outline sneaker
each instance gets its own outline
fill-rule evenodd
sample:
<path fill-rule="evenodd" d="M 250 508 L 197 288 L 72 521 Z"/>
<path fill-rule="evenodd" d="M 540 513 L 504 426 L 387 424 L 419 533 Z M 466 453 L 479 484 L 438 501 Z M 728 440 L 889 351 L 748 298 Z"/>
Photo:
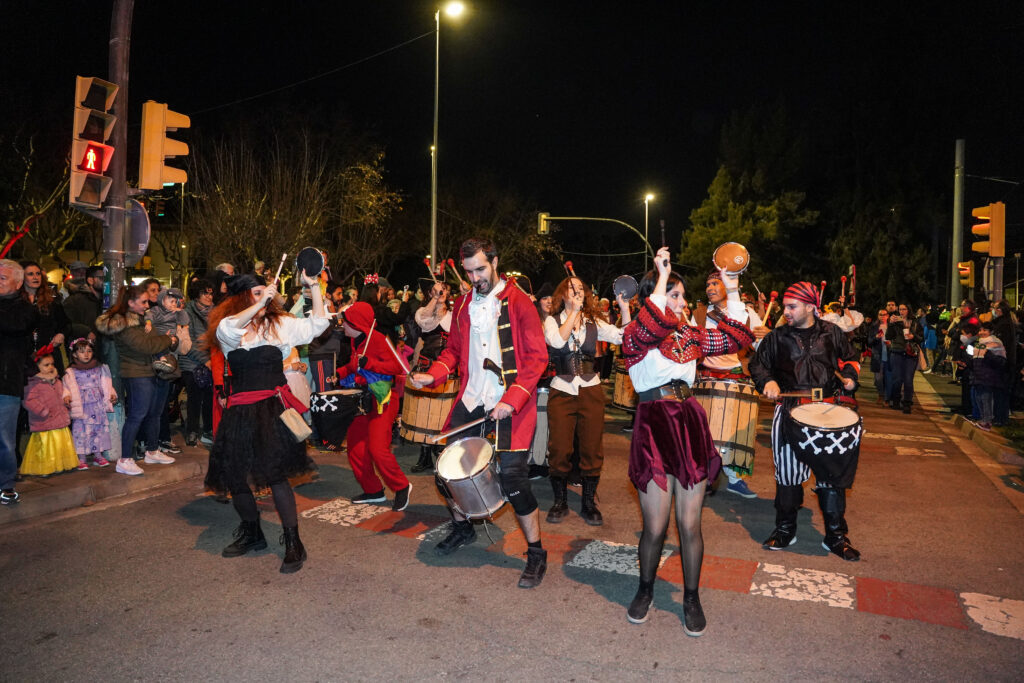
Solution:
<path fill-rule="evenodd" d="M 729 482 L 726 488 L 729 492 L 744 498 L 756 498 L 757 496 L 754 492 L 750 490 L 748 486 L 744 480 L 738 479 L 738 480 Z"/>
<path fill-rule="evenodd" d="M 706 619 L 704 614 L 698 596 L 691 598 L 684 598 L 683 604 L 684 616 L 684 631 L 688 636 L 697 637 L 701 636 L 706 629 Z"/>
<path fill-rule="evenodd" d="M 213 437 L 212 433 L 208 432 L 204 433 L 200 436 L 199 442 L 203 444 L 209 446 L 213 446 Z"/>
<path fill-rule="evenodd" d="M 75 468 L 76 470 L 81 471 L 87 471 L 89 468 L 88 464 L 84 461 L 79 461 L 79 463 Z"/>
<path fill-rule="evenodd" d="M 393 511 L 400 511 L 405 510 L 409 503 L 412 486 L 411 481 L 406 487 L 395 492 L 395 496 L 393 504 Z"/>
<path fill-rule="evenodd" d="M 117 461 L 115 469 L 117 473 L 135 476 L 144 474 L 144 472 L 136 463 L 133 458 L 123 458 Z"/>
<path fill-rule="evenodd" d="M 451 525 L 451 530 L 447 537 L 437 544 L 434 549 L 435 555 L 442 556 L 448 555 L 458 549 L 475 541 L 476 537 L 476 533 L 471 522 L 465 521 L 463 522 L 453 522 Z"/>
<path fill-rule="evenodd" d="M 199 440 L 199 435 L 194 432 L 190 432 L 186 437 L 185 441 L 186 445 L 192 447 L 196 446 Z"/>
<path fill-rule="evenodd" d="M 175 459 L 158 450 L 156 451 L 146 451 L 144 461 L 148 464 L 170 464 L 176 461 Z"/>
<path fill-rule="evenodd" d="M 352 498 L 350 502 L 357 504 L 362 504 L 386 502 L 386 497 L 383 490 L 372 493 L 364 493 Z"/>
<path fill-rule="evenodd" d="M 159 449 L 165 453 L 177 454 L 181 453 L 181 449 L 175 446 L 174 442 L 168 441 L 161 441 L 159 445 Z"/>
<path fill-rule="evenodd" d="M 633 599 L 627 610 L 627 618 L 630 623 L 639 624 L 646 622 L 649 617 L 649 610 L 653 601 L 653 591 L 640 588 Z"/>
<path fill-rule="evenodd" d="M 533 588 L 540 585 L 546 572 L 547 564 L 547 551 L 543 549 L 533 548 L 527 548 L 527 562 L 525 567 L 518 582 L 518 587 L 523 588 Z"/>
<path fill-rule="evenodd" d="M 110 462 L 100 455 L 96 455 L 93 460 L 93 465 L 96 467 L 101 468 L 109 466 Z"/>
<path fill-rule="evenodd" d="M 18 503 L 20 498 L 19 494 L 13 489 L 4 489 L 0 494 L 0 504 L 7 505 Z"/>

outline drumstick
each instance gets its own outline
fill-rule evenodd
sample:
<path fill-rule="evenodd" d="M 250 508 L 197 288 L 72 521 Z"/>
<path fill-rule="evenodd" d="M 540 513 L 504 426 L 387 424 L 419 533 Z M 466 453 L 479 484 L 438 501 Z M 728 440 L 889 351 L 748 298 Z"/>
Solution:
<path fill-rule="evenodd" d="M 397 352 L 390 340 L 385 334 L 384 339 L 388 347 L 401 367 L 402 367 L 406 374 L 410 374 L 411 371 L 409 367 Z"/>
<path fill-rule="evenodd" d="M 285 263 L 287 257 L 287 253 L 283 253 L 277 272 L 273 281 L 272 280 L 272 285 L 276 285 L 279 279 L 279 277 Z"/>
<path fill-rule="evenodd" d="M 841 275 L 841 298 L 845 298 L 845 295 L 847 278 L 844 274 L 842 277 Z"/>
<path fill-rule="evenodd" d="M 661 247 L 663 248 L 667 246 L 665 234 L 665 223 L 663 219 L 660 223 L 661 235 Z"/>
<path fill-rule="evenodd" d="M 452 429 L 447 432 L 440 434 L 430 438 L 430 442 L 434 444 L 455 434 L 483 423 L 491 418 L 485 416 L 469 422 L 456 428 Z"/>
<path fill-rule="evenodd" d="M 756 284 L 756 282 L 751 279 L 752 284 L 755 290 L 756 292 L 757 290 L 758 298 L 762 297 L 762 292 L 761 292 Z"/>
<path fill-rule="evenodd" d="M 437 281 L 432 268 L 431 268 L 429 256 L 422 261 L 427 267 L 431 278 L 435 285 Z"/>

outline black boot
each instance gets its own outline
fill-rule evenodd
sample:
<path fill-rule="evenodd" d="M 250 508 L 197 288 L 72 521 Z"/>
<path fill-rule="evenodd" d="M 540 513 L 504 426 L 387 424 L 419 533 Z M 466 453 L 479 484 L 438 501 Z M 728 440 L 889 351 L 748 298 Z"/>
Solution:
<path fill-rule="evenodd" d="M 448 536 L 435 546 L 434 550 L 435 554 L 441 556 L 448 555 L 463 546 L 472 543 L 476 538 L 476 533 L 472 523 L 468 520 L 458 521 L 453 520 L 451 528 L 452 529 Z"/>
<path fill-rule="evenodd" d="M 796 542 L 797 515 L 803 500 L 803 486 L 785 486 L 777 484 L 775 500 L 776 516 L 776 526 L 772 533 L 762 544 L 763 548 L 769 550 L 780 550 L 789 546 Z"/>
<path fill-rule="evenodd" d="M 700 602 L 698 592 L 695 588 L 693 591 L 684 590 L 683 608 L 684 612 L 684 631 L 688 636 L 697 637 L 701 636 L 706 629 L 706 619 Z"/>
<path fill-rule="evenodd" d="M 817 488 L 816 492 L 824 519 L 826 532 L 822 545 L 827 550 L 847 561 L 858 561 L 861 553 L 852 547 L 847 536 L 848 528 L 845 518 L 846 501 L 845 496 L 845 489 L 830 488 Z"/>
<path fill-rule="evenodd" d="M 241 556 L 251 551 L 267 549 L 267 543 L 258 518 L 254 521 L 241 521 L 234 533 L 234 542 L 223 549 L 222 557 L 228 558 Z"/>
<path fill-rule="evenodd" d="M 433 447 L 426 445 L 421 445 L 419 458 L 416 464 L 414 464 L 409 470 L 414 473 L 418 473 L 433 470 L 434 466 L 432 454 Z"/>
<path fill-rule="evenodd" d="M 631 623 L 638 624 L 646 622 L 649 617 L 649 610 L 653 601 L 653 581 L 647 582 L 641 580 L 636 594 L 627 610 L 627 620 Z"/>
<path fill-rule="evenodd" d="M 527 563 L 522 573 L 517 587 L 524 588 L 532 588 L 538 586 L 541 582 L 546 571 L 547 561 L 546 563 L 547 551 L 541 548 L 537 548 L 527 547 Z"/>
<path fill-rule="evenodd" d="M 559 523 L 568 515 L 567 496 L 567 482 L 566 478 L 551 475 L 550 479 L 552 487 L 554 499 L 553 503 L 546 517 L 547 523 Z"/>
<path fill-rule="evenodd" d="M 603 524 L 603 518 L 601 513 L 594 502 L 599 481 L 599 476 L 583 476 L 582 489 L 581 516 L 588 525 L 595 526 L 599 526 Z"/>
<path fill-rule="evenodd" d="M 299 571 L 302 567 L 304 562 L 307 558 L 307 553 L 299 537 L 297 527 L 284 527 L 281 541 L 285 547 L 285 555 L 280 570 L 281 573 L 293 573 Z"/>

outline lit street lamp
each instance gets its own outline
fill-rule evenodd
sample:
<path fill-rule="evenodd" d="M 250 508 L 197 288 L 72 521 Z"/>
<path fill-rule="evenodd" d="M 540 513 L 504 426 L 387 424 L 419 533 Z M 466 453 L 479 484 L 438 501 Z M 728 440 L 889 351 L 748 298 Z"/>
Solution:
<path fill-rule="evenodd" d="M 651 193 L 647 193 L 644 198 L 645 213 L 644 220 L 644 239 L 649 245 L 648 234 L 649 203 L 655 199 L 655 195 Z M 644 270 L 646 273 L 648 266 L 648 254 L 645 250 L 645 261 Z"/>
<path fill-rule="evenodd" d="M 440 23 L 441 9 L 435 12 L 436 35 L 435 50 L 435 76 L 433 130 L 433 142 L 431 148 L 431 220 L 430 257 L 432 266 L 437 263 L 437 173 L 438 139 L 439 83 L 440 33 Z M 462 14 L 465 8 L 462 2 L 454 1 L 446 4 L 443 11 L 449 16 L 454 18 Z"/>

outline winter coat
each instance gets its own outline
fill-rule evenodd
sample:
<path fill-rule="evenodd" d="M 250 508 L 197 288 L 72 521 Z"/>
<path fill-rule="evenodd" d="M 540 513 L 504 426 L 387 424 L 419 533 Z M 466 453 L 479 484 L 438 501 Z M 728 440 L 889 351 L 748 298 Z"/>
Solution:
<path fill-rule="evenodd" d="M 1016 325 L 1011 316 L 1005 316 L 1001 315 L 992 319 L 993 333 L 1001 342 L 1005 350 L 1006 360 L 1006 373 L 1013 372 L 1017 366 L 1017 355 L 1018 339 Z"/>
<path fill-rule="evenodd" d="M 189 301 L 185 307 L 189 322 L 189 332 L 193 346 L 187 354 L 179 356 L 179 367 L 182 372 L 191 372 L 198 366 L 204 364 L 210 360 L 210 354 L 208 349 L 201 349 L 199 343 L 201 338 L 206 332 L 208 328 L 208 315 L 212 307 L 203 314 L 195 301 Z"/>
<path fill-rule="evenodd" d="M 976 350 L 971 362 L 971 371 L 970 382 L 972 386 L 999 388 L 1007 386 L 1007 361 L 1005 348 L 996 336 L 978 338 L 974 343 L 975 349 L 984 348 L 984 354 L 979 358 Z"/>
<path fill-rule="evenodd" d="M 70 341 L 75 338 L 87 336 L 89 332 L 96 333 L 96 319 L 102 314 L 102 302 L 85 280 L 69 280 L 66 284 L 70 294 L 63 304 L 64 312 L 69 321 Z"/>
<path fill-rule="evenodd" d="M 909 330 L 910 330 L 911 336 L 908 340 L 904 333 L 905 327 L 903 321 L 892 322 L 890 318 L 886 332 L 886 340 L 891 342 L 889 349 L 891 353 L 903 353 L 907 355 L 916 356 L 920 349 L 920 345 L 923 341 L 924 337 L 920 324 L 917 320 L 911 319 Z"/>
<path fill-rule="evenodd" d="M 99 316 L 96 322 L 98 331 L 113 339 L 118 358 L 118 375 L 122 378 L 137 378 L 154 377 L 156 374 L 152 367 L 152 356 L 171 349 L 173 341 L 171 336 L 145 331 L 143 318 L 130 311 L 124 314 L 114 314 L 109 311 Z"/>
<path fill-rule="evenodd" d="M 52 382 L 36 376 L 29 378 L 24 397 L 23 404 L 28 414 L 29 427 L 31 432 L 41 432 L 64 428 L 70 426 L 70 415 L 63 399 L 66 391 L 61 381 L 57 378 Z"/>
<path fill-rule="evenodd" d="M 74 368 L 69 368 L 64 377 L 65 390 L 71 395 L 70 416 L 74 419 L 84 419 L 85 415 L 83 409 L 81 395 L 75 375 L 76 371 Z M 100 363 L 99 367 L 102 374 L 101 385 L 104 395 L 104 411 L 109 413 L 115 412 L 110 397 L 114 392 L 110 371 L 106 365 Z"/>
<path fill-rule="evenodd" d="M 21 398 L 24 394 L 26 365 L 31 352 L 32 331 L 37 327 L 38 311 L 29 303 L 23 299 L 20 290 L 11 294 L 0 298 L 0 395 L 15 396 Z"/>

